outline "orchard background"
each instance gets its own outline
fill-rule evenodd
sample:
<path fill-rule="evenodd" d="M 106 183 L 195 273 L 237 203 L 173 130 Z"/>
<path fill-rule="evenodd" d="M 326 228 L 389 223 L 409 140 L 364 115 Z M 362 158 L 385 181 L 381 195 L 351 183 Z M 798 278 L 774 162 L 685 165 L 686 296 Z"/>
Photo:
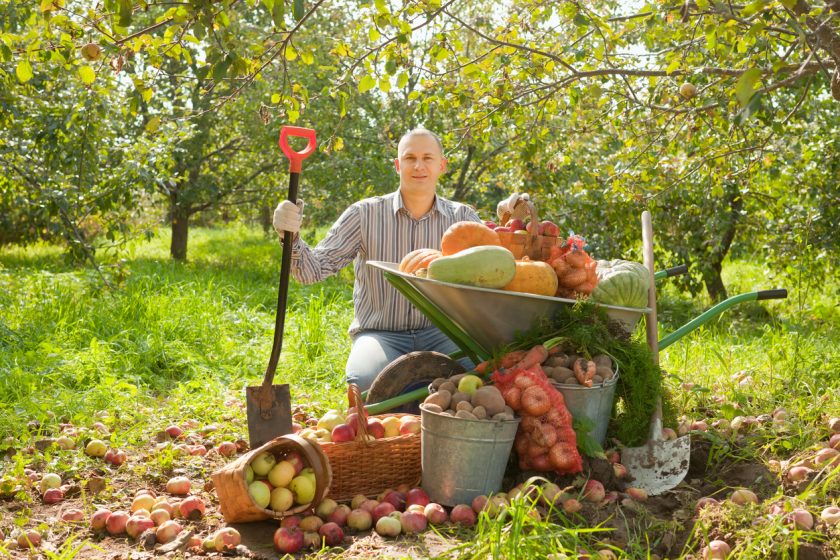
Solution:
<path fill-rule="evenodd" d="M 148 1 L 0 0 L 0 345 L 0 529 L 50 527 L 48 541 L 67 558 L 92 536 L 54 523 L 57 510 L 44 507 L 24 470 L 60 470 L 76 481 L 77 499 L 91 506 L 84 482 L 94 473 L 106 482 L 98 500 L 123 500 L 141 485 L 158 484 L 180 468 L 203 478 L 213 469 L 148 444 L 167 425 L 188 420 L 214 427 L 217 440 L 245 438 L 244 413 L 232 403 L 262 375 L 270 347 L 281 248 L 270 226 L 271 211 L 286 192 L 287 165 L 276 144 L 282 124 L 316 128 L 320 150 L 304 163 L 305 239 L 314 243 L 347 205 L 362 197 L 391 192 L 398 186 L 392 162 L 400 134 L 420 124 L 441 134 L 449 161 L 441 194 L 473 205 L 489 220 L 498 201 L 515 191 L 531 193 L 543 216 L 586 238 L 595 257 L 641 259 L 639 214 L 652 211 L 659 268 L 690 262 L 690 275 L 668 281 L 661 297 L 660 329 L 667 333 L 726 295 L 785 286 L 789 300 L 740 307 L 671 348 L 662 357 L 683 416 L 713 428 L 695 435 L 708 460 L 693 480 L 717 480 L 716 492 L 754 483 L 718 474 L 740 466 L 761 467 L 763 502 L 787 500 L 814 512 L 838 503 L 838 469 L 815 469 L 805 485 L 788 482 L 785 469 L 827 444 L 830 418 L 840 417 L 838 272 L 840 234 L 840 6 L 834 1 L 673 2 L 425 1 Z M 291 285 L 291 306 L 278 380 L 292 384 L 293 399 L 315 414 L 342 403 L 352 280 L 350 270 L 318 286 Z M 691 556 L 715 536 L 723 536 L 746 557 L 839 553 L 837 528 L 793 532 L 781 521 L 752 526 L 729 509 L 713 519 L 697 513 L 687 499 L 643 532 L 627 530 L 620 555 Z M 43 444 L 66 423 L 89 427 L 98 420 L 108 425 L 111 444 L 130 450 L 126 466 L 106 470 L 76 450 L 59 452 Z M 552 541 L 592 548 L 609 537 L 582 522 L 558 536 L 556 524 L 542 523 L 538 542 L 519 540 L 502 531 L 490 546 L 543 555 Z M 494 525 L 455 536 L 455 555 L 485 556 Z M 773 416 L 780 408 L 784 417 L 743 433 L 721 428 L 737 416 Z"/>

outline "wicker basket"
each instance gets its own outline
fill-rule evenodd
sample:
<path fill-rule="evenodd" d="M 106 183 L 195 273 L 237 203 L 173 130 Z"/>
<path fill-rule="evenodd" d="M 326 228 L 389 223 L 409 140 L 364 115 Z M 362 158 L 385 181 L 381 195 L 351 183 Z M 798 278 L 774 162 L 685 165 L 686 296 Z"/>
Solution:
<path fill-rule="evenodd" d="M 555 246 L 562 246 L 565 241 L 562 237 L 553 237 L 541 235 L 530 232 L 522 232 L 518 233 L 510 232 L 497 232 L 499 236 L 503 246 L 513 253 L 515 259 L 520 259 L 525 256 L 529 257 L 532 260 L 539 260 L 544 261 L 549 259 L 550 249 Z M 530 219 L 532 223 L 539 223 L 539 217 L 534 206 L 529 203 Z M 508 215 L 501 219 L 506 223 Z"/>
<path fill-rule="evenodd" d="M 337 501 L 350 499 L 359 494 L 372 496 L 390 488 L 394 489 L 401 484 L 416 486 L 421 479 L 421 438 L 419 433 L 380 439 L 368 440 L 366 427 L 368 418 L 358 386 L 351 384 L 348 388 L 348 399 L 351 407 L 355 407 L 359 415 L 359 428 L 355 441 L 337 443 L 329 442 L 320 444 L 328 459 L 332 470 L 332 481 L 330 486 L 329 497 Z M 401 418 L 407 416 L 417 418 L 419 423 L 419 416 L 408 414 L 383 414 L 374 417 L 381 419 L 392 416 Z"/>
<path fill-rule="evenodd" d="M 289 434 L 277 438 L 229 463 L 212 474 L 212 479 L 218 495 L 223 516 L 227 523 L 260 521 L 273 518 L 278 519 L 312 509 L 326 496 L 330 488 L 332 476 L 329 462 L 318 444 L 293 434 Z M 314 469 L 316 480 L 316 493 L 311 503 L 297 506 L 283 512 L 279 512 L 259 507 L 251 498 L 245 479 L 245 469 L 255 456 L 264 451 L 269 451 L 279 458 L 285 452 L 296 451 L 300 453 L 309 466 Z"/>

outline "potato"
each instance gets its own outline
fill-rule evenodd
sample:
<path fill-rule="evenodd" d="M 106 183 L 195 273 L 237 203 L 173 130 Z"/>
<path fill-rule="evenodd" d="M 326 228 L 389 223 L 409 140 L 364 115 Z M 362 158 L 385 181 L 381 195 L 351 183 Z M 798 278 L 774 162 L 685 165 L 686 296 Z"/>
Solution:
<path fill-rule="evenodd" d="M 598 367 L 612 368 L 612 362 L 610 357 L 604 354 L 600 354 L 595 356 L 592 361 L 594 361 Z"/>
<path fill-rule="evenodd" d="M 482 406 L 485 410 L 489 418 L 496 414 L 503 411 L 505 406 L 505 401 L 499 390 L 494 386 L 482 386 L 472 395 L 471 404 L 475 407 Z"/>
<path fill-rule="evenodd" d="M 473 408 L 472 413 L 477 419 L 482 420 L 486 419 L 488 416 L 486 410 L 483 406 L 477 406 Z"/>
<path fill-rule="evenodd" d="M 571 369 L 572 368 L 574 363 L 581 357 L 575 354 L 571 354 L 567 356 L 567 360 L 565 366 L 566 367 Z"/>
<path fill-rule="evenodd" d="M 456 386 L 458 385 L 460 381 L 466 374 L 467 373 L 460 373 L 462 374 L 457 374 L 450 377 L 449 380 L 451 382 Z"/>
<path fill-rule="evenodd" d="M 554 355 L 553 355 L 548 358 L 545 363 L 551 367 L 565 366 L 567 362 L 567 355 L 563 353 L 559 353 Z"/>
<path fill-rule="evenodd" d="M 476 416 L 474 416 L 471 412 L 464 410 L 458 410 L 460 411 L 456 412 L 455 417 L 464 419 L 477 420 Z"/>
<path fill-rule="evenodd" d="M 448 391 L 453 396 L 457 391 L 457 385 L 453 383 L 449 380 L 447 380 L 438 387 L 438 391 L 444 390 Z"/>
<path fill-rule="evenodd" d="M 468 401 L 459 401 L 455 407 L 454 407 L 456 411 L 463 411 L 472 412 L 473 408 L 472 404 Z"/>
<path fill-rule="evenodd" d="M 607 380 L 611 379 L 615 376 L 613 370 L 609 367 L 598 366 L 596 369 L 596 375 L 600 376 L 602 379 Z"/>
<path fill-rule="evenodd" d="M 558 367 L 554 369 L 554 373 L 551 377 L 556 380 L 561 381 L 574 374 L 572 370 L 566 367 Z"/>
<path fill-rule="evenodd" d="M 457 406 L 459 402 L 465 401 L 469 403 L 471 401 L 471 397 L 469 394 L 461 392 L 456 392 L 452 395 L 449 406 L 452 410 L 457 410 Z"/>
<path fill-rule="evenodd" d="M 503 412 L 511 417 L 511 419 L 513 418 L 515 413 L 513 409 L 509 406 L 505 405 L 504 410 Z"/>
<path fill-rule="evenodd" d="M 434 379 L 431 384 L 431 389 L 435 390 L 439 389 L 441 385 L 447 381 L 447 379 L 442 377 L 437 377 L 439 378 Z"/>
<path fill-rule="evenodd" d="M 442 410 L 449 408 L 452 396 L 448 391 L 444 390 L 440 390 L 436 392 L 429 395 L 424 401 L 424 403 L 437 405 Z"/>
<path fill-rule="evenodd" d="M 604 381 L 603 377 L 600 377 L 602 376 L 595 374 L 592 378 L 592 384 L 595 385 L 599 385 L 603 383 Z"/>
<path fill-rule="evenodd" d="M 506 412 L 502 412 L 497 414 L 492 417 L 492 420 L 497 421 L 510 421 L 514 419 L 513 414 L 511 414 Z"/>
<path fill-rule="evenodd" d="M 421 406 L 422 409 L 431 412 L 438 413 L 442 413 L 443 411 L 439 405 L 432 403 L 424 402 Z"/>
<path fill-rule="evenodd" d="M 573 385 L 579 384 L 577 378 L 573 375 L 571 376 L 566 378 L 560 383 L 564 384 L 568 384 Z"/>

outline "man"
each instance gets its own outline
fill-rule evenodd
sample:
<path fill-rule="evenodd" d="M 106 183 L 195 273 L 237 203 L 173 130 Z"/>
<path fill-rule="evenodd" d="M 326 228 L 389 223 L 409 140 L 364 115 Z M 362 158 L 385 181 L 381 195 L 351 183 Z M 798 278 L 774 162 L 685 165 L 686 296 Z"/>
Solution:
<path fill-rule="evenodd" d="M 418 127 L 400 138 L 395 166 L 401 182 L 396 192 L 359 201 L 350 206 L 333 225 L 323 240 L 312 249 L 296 235 L 292 253 L 292 275 L 297 281 L 307 284 L 317 282 L 336 273 L 350 262 L 354 262 L 355 282 L 353 295 L 355 316 L 349 331 L 353 343 L 346 365 L 347 382 L 359 385 L 362 390 L 368 389 L 380 371 L 393 360 L 412 351 L 429 350 L 450 354 L 457 350 L 455 344 L 436 328 L 386 281 L 379 270 L 365 266 L 368 260 L 398 262 L 410 251 L 420 248 L 440 248 L 440 239 L 448 227 L 458 221 L 481 221 L 476 211 L 465 205 L 444 199 L 436 194 L 438 177 L 447 170 L 440 139 L 430 131 Z M 280 236 L 286 231 L 298 234 L 303 201 L 296 205 L 287 200 L 280 203 L 274 213 L 273 223 Z M 468 370 L 473 365 L 463 360 Z"/>

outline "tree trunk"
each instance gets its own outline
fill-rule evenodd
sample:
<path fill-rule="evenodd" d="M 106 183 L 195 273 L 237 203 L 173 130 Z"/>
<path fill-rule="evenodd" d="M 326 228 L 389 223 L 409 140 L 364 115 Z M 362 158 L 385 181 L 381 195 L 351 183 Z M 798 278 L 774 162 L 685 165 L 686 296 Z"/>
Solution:
<path fill-rule="evenodd" d="M 709 297 L 715 302 L 723 301 L 729 297 L 721 275 L 723 262 L 729 251 L 736 234 L 743 207 L 743 199 L 740 193 L 740 189 L 734 184 L 727 187 L 724 199 L 728 206 L 728 212 L 717 226 L 720 233 L 718 244 L 714 246 L 709 254 L 709 259 L 703 271 L 703 278 Z"/>
<path fill-rule="evenodd" d="M 187 256 L 189 221 L 189 210 L 178 205 L 177 192 L 173 191 L 170 195 L 170 211 L 171 233 L 170 254 L 173 259 L 181 261 L 186 261 Z"/>
<path fill-rule="evenodd" d="M 271 206 L 265 203 L 260 210 L 260 221 L 264 234 L 268 235 L 272 232 L 273 228 L 273 210 Z"/>

